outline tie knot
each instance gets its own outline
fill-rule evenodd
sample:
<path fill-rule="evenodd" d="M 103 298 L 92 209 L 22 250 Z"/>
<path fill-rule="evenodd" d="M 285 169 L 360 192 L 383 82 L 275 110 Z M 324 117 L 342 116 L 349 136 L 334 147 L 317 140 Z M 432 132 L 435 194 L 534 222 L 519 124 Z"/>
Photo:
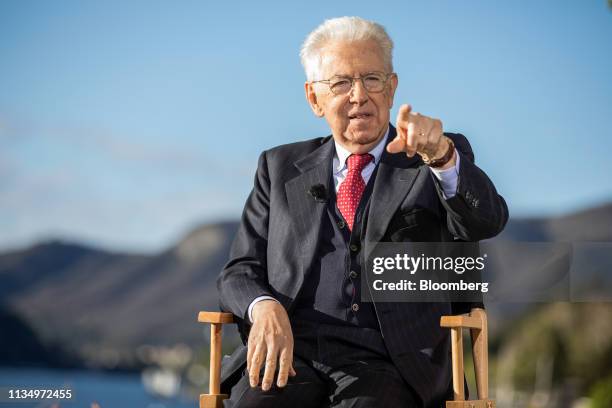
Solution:
<path fill-rule="evenodd" d="M 351 154 L 347 159 L 348 172 L 357 171 L 360 173 L 363 169 L 369 162 L 373 160 L 373 156 L 367 153 L 365 154 Z"/>

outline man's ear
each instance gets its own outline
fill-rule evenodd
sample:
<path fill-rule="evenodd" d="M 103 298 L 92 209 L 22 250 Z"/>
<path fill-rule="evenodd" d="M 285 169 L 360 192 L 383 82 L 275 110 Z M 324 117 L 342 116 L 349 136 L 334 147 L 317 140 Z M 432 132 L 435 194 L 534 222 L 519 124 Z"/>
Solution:
<path fill-rule="evenodd" d="M 398 78 L 397 74 L 392 74 L 389 79 L 388 86 L 388 90 L 387 90 L 389 98 L 389 109 L 391 109 L 393 105 L 394 97 L 398 84 Z"/>
<path fill-rule="evenodd" d="M 317 95 L 316 95 L 313 84 L 309 82 L 305 82 L 304 88 L 305 90 L 305 95 L 308 102 L 313 112 L 316 116 L 320 117 L 324 116 L 324 112 L 318 101 Z"/>

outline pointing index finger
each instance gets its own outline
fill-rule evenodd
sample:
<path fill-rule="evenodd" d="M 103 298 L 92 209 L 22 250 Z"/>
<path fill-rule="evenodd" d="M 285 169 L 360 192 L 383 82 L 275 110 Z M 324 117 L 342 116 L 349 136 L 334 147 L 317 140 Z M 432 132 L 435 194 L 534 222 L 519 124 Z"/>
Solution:
<path fill-rule="evenodd" d="M 404 104 L 400 106 L 397 118 L 398 126 L 400 121 L 404 122 L 409 120 L 409 115 L 412 110 L 412 108 L 410 104 Z"/>
<path fill-rule="evenodd" d="M 387 151 L 391 153 L 397 153 L 405 150 L 406 148 L 407 138 L 409 119 L 412 108 L 410 104 L 402 104 L 399 109 L 396 122 L 396 128 L 397 134 L 395 138 L 389 143 L 387 147 Z"/>

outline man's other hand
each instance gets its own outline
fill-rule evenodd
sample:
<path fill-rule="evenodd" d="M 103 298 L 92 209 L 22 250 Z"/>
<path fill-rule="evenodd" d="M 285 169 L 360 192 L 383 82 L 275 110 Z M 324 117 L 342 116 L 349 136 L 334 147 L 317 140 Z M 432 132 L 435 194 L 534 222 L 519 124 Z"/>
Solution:
<path fill-rule="evenodd" d="M 296 376 L 293 366 L 293 336 L 288 316 L 285 309 L 279 302 L 272 300 L 263 300 L 256 303 L 252 310 L 253 324 L 248 339 L 247 367 L 251 387 L 256 387 L 259 383 L 259 376 L 262 364 L 265 360 L 265 369 L 262 384 L 262 390 L 268 391 L 271 387 L 274 380 L 274 376 L 278 363 L 279 367 L 277 382 L 278 388 L 287 385 L 288 375 Z"/>

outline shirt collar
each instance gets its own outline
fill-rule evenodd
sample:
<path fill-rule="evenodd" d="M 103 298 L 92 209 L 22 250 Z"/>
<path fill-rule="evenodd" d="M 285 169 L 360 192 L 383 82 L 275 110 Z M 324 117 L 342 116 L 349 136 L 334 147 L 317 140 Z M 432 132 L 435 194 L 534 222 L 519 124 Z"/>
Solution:
<path fill-rule="evenodd" d="M 334 159 L 334 172 L 337 173 L 343 171 L 346 167 L 346 162 L 347 158 L 351 155 L 351 152 L 334 140 L 335 148 L 336 153 Z M 389 128 L 388 126 L 385 134 L 381 139 L 368 153 L 374 157 L 373 164 L 377 165 L 382 155 L 386 142 L 389 132 Z"/>

